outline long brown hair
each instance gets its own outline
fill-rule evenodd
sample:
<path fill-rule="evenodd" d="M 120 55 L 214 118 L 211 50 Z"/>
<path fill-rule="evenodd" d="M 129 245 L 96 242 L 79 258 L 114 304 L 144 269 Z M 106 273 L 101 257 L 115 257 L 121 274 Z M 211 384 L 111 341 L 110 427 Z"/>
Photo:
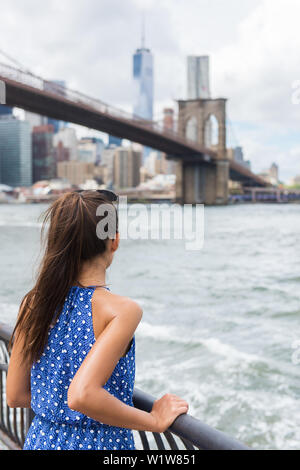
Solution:
<path fill-rule="evenodd" d="M 23 356 L 25 361 L 31 364 L 39 359 L 46 345 L 50 325 L 54 322 L 62 310 L 66 296 L 70 287 L 77 283 L 82 263 L 104 253 L 106 249 L 107 239 L 99 238 L 96 233 L 97 224 L 105 219 L 97 214 L 97 209 L 100 204 L 112 204 L 96 191 L 84 191 L 79 193 L 75 192 L 69 192 L 58 198 L 45 212 L 42 229 L 42 239 L 46 242 L 44 255 L 40 265 L 35 286 L 22 299 L 18 317 L 11 340 L 21 332 L 24 339 Z M 45 237 L 46 227 L 49 223 L 47 237 Z M 114 207 L 116 216 L 117 221 L 117 212 Z"/>

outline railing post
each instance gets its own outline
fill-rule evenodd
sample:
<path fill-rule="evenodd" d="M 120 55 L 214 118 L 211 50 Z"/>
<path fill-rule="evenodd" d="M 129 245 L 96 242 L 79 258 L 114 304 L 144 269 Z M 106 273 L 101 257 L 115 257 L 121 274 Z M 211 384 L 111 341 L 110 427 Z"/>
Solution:
<path fill-rule="evenodd" d="M 5 81 L 4 83 L 1 79 L 0 82 L 0 104 L 6 104 L 6 88 Z"/>
<path fill-rule="evenodd" d="M 33 419 L 35 415 L 35 414 L 31 408 L 27 408 L 26 410 L 25 421 L 25 429 L 26 433 L 27 433 L 29 429 Z"/>

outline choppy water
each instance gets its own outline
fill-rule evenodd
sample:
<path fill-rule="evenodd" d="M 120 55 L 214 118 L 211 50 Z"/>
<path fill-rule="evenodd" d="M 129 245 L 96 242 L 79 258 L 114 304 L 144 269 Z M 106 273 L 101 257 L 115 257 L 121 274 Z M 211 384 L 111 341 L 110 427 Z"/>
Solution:
<path fill-rule="evenodd" d="M 205 242 L 202 252 L 186 251 L 184 242 L 176 240 L 123 240 L 109 273 L 109 285 L 115 292 L 135 298 L 143 306 L 144 316 L 136 334 L 137 342 L 137 363 L 136 386 L 158 397 L 169 391 L 180 395 L 190 403 L 190 412 L 205 422 L 226 432 L 254 447 L 267 449 L 296 449 L 300 447 L 300 412 L 298 399 L 300 390 L 300 365 L 292 362 L 293 342 L 300 339 L 300 205 L 245 205 L 205 209 Z M 31 286 L 39 250 L 39 238 L 40 226 L 36 219 L 45 206 L 37 205 L 0 205 L 0 320 L 13 324 L 20 299 Z"/>

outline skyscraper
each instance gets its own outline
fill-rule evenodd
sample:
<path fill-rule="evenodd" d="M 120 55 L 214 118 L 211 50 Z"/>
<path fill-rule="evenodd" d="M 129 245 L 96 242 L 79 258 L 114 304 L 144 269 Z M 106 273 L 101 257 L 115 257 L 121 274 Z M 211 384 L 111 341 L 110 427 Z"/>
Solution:
<path fill-rule="evenodd" d="M 113 145 L 118 146 L 122 146 L 122 139 L 118 137 L 110 135 L 109 136 L 108 146 Z"/>
<path fill-rule="evenodd" d="M 62 162 L 69 161 L 70 159 L 70 149 L 64 146 L 63 142 L 59 141 L 58 145 L 54 147 L 54 159 L 56 163 L 57 166 L 58 162 Z"/>
<path fill-rule="evenodd" d="M 134 96 L 133 113 L 135 117 L 151 121 L 153 120 L 153 57 L 150 50 L 145 47 L 144 25 L 143 24 L 141 48 L 137 49 L 133 57 L 133 70 L 134 92 Z M 151 150 L 150 148 L 144 147 L 143 158 L 144 162 Z"/>
<path fill-rule="evenodd" d="M 71 184 L 76 186 L 80 185 L 84 183 L 88 180 L 92 180 L 94 177 L 94 164 L 78 161 L 63 161 L 57 163 L 57 174 L 58 178 L 67 179 Z"/>
<path fill-rule="evenodd" d="M 0 104 L 0 116 L 11 116 L 13 111 L 13 108 L 10 107 L 5 105 Z"/>
<path fill-rule="evenodd" d="M 129 188 L 137 187 L 140 183 L 140 171 L 142 159 L 142 153 L 139 151 L 133 150 L 133 148 L 124 148 L 120 147 L 115 149 L 114 160 L 113 176 L 114 180 L 114 187 L 118 189 Z"/>
<path fill-rule="evenodd" d="M 101 161 L 101 155 L 104 148 L 104 143 L 102 139 L 94 137 L 82 137 L 78 144 L 78 160 L 88 163 L 99 164 Z"/>
<path fill-rule="evenodd" d="M 31 143 L 30 126 L 28 122 L 18 120 L 12 117 L 7 117 L 7 119 L 0 119 L 0 183 L 6 184 L 13 187 L 22 186 L 30 186 L 32 183 L 32 150 Z"/>
<path fill-rule="evenodd" d="M 77 160 L 78 158 L 78 143 L 75 129 L 69 127 L 65 127 L 61 129 L 60 128 L 59 132 L 54 135 L 53 139 L 53 143 L 54 147 L 56 147 L 61 143 L 64 147 L 69 149 L 69 159 L 72 160 Z"/>
<path fill-rule="evenodd" d="M 142 43 L 141 48 L 137 49 L 133 57 L 133 69 L 134 91 L 134 98 L 133 113 L 138 117 L 149 120 L 153 120 L 153 57 L 150 50 L 144 46 L 144 32 L 142 35 Z"/>
<path fill-rule="evenodd" d="M 55 178 L 56 174 L 56 167 L 55 154 L 53 145 L 53 141 L 54 129 L 53 125 L 45 125 L 41 126 L 35 127 L 34 126 L 32 134 L 32 165 L 33 181 L 34 183 L 41 180 L 49 180 Z"/>
<path fill-rule="evenodd" d="M 188 56 L 187 61 L 187 99 L 208 99 L 211 97 L 210 90 L 209 62 L 209 56 Z"/>

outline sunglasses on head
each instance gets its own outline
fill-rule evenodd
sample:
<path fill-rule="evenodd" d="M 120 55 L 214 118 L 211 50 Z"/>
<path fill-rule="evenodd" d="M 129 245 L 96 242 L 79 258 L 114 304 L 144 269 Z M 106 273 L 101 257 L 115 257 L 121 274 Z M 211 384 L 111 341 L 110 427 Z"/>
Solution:
<path fill-rule="evenodd" d="M 76 190 L 76 192 L 81 193 L 87 191 L 95 191 L 97 192 L 110 202 L 117 202 L 119 198 L 117 194 L 116 195 L 113 191 L 107 190 Z"/>

